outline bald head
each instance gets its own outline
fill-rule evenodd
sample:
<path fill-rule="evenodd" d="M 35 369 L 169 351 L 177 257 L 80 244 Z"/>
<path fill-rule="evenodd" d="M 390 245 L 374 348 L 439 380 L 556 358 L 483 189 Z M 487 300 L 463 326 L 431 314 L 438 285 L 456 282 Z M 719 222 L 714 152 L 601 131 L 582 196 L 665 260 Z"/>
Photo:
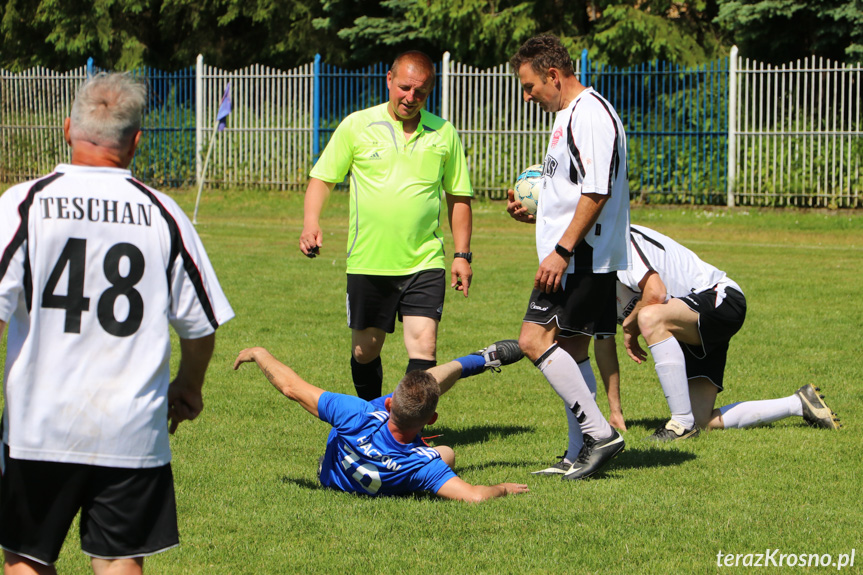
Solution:
<path fill-rule="evenodd" d="M 389 101 L 388 111 L 393 119 L 403 122 L 405 129 L 411 131 L 416 128 L 421 116 L 421 111 L 433 89 L 435 82 L 435 75 L 434 66 L 430 58 L 424 53 L 417 51 L 410 51 L 399 55 L 395 60 L 391 69 L 387 74 L 387 84 L 389 92 Z"/>
<path fill-rule="evenodd" d="M 403 66 L 406 68 L 410 68 L 419 74 L 424 75 L 431 79 L 431 86 L 433 87 L 436 78 L 434 65 L 429 56 L 422 52 L 414 50 L 405 52 L 397 56 L 392 65 L 391 72 L 393 76 L 398 76 L 399 69 Z"/>

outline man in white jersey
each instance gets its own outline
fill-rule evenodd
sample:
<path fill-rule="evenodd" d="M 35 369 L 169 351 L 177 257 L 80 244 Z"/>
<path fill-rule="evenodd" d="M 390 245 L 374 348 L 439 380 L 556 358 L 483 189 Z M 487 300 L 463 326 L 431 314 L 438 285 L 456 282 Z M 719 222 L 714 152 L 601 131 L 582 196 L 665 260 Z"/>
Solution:
<path fill-rule="evenodd" d="M 196 418 L 203 408 L 201 389 L 214 344 L 216 327 L 234 317 L 193 226 L 173 200 L 135 180 L 128 169 L 141 135 L 140 126 L 147 99 L 147 86 L 127 74 L 100 74 L 81 84 L 63 130 L 71 149 L 71 165 L 61 164 L 48 176 L 9 188 L 0 198 L 0 333 L 8 326 L 4 389 L 2 478 L 0 482 L 0 544 L 5 552 L 5 573 L 51 573 L 70 525 L 80 509 L 81 546 L 96 573 L 142 573 L 144 557 L 178 545 L 176 510 L 168 435 L 183 421 Z M 178 374 L 170 380 L 170 325 L 179 334 L 181 354 Z"/>
<path fill-rule="evenodd" d="M 778 399 L 740 402 L 714 409 L 717 394 L 723 390 L 723 377 L 730 338 L 742 327 L 746 312 L 746 301 L 740 286 L 719 269 L 703 261 L 693 252 L 672 239 L 649 228 L 633 225 L 631 229 L 631 269 L 618 272 L 619 283 L 642 296 L 628 314 L 625 309 L 621 314 L 625 348 L 630 357 L 639 364 L 647 357 L 637 338 L 643 336 L 653 357 L 657 374 L 671 412 L 671 419 L 651 435 L 649 439 L 666 442 L 697 436 L 700 429 L 740 428 L 767 423 L 790 416 L 801 416 L 809 425 L 838 430 L 838 419 L 812 384 L 803 386 L 790 396 Z"/>
<path fill-rule="evenodd" d="M 542 190 L 536 217 L 530 216 L 509 190 L 508 212 L 517 220 L 536 224 L 537 251 L 540 263 L 519 339 L 522 350 L 535 364 L 565 403 L 569 433 L 568 449 L 560 462 L 535 473 L 577 479 L 592 476 L 624 447 L 623 437 L 606 422 L 595 402 L 596 381 L 587 355 L 590 337 L 615 334 L 615 272 L 628 267 L 629 195 L 626 164 L 626 140 L 623 126 L 611 105 L 591 88 L 583 86 L 575 76 L 570 55 L 554 36 L 539 36 L 526 41 L 510 61 L 522 86 L 525 101 L 537 103 L 544 111 L 557 113 L 543 165 Z"/>

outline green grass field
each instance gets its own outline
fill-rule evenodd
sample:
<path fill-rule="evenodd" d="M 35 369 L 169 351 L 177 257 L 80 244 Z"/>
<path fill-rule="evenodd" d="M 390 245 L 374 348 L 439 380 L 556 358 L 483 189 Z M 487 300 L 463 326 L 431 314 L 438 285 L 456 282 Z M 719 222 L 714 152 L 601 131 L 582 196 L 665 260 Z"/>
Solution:
<path fill-rule="evenodd" d="M 754 211 L 692 208 L 633 208 L 632 220 L 669 234 L 730 274 L 745 290 L 749 309 L 746 324 L 732 342 L 722 403 L 786 396 L 808 381 L 820 385 L 845 425 L 839 432 L 810 429 L 798 417 L 755 429 L 717 431 L 677 445 L 654 446 L 643 439 L 667 418 L 667 408 L 651 364 L 638 366 L 620 353 L 627 448 L 596 480 L 568 483 L 529 474 L 564 452 L 566 439 L 563 405 L 539 372 L 527 361 L 461 382 L 439 402 L 440 421 L 430 428 L 457 451 L 457 473 L 471 483 L 523 482 L 531 486 L 528 494 L 471 505 L 426 496 L 371 499 L 324 490 L 314 475 L 329 427 L 278 394 L 252 365 L 234 373 L 230 365 L 240 348 L 263 345 L 310 382 L 332 391 L 352 393 L 344 289 L 347 195 L 335 194 L 325 212 L 323 256 L 309 261 L 296 248 L 302 224 L 302 195 L 295 193 L 207 190 L 197 226 L 237 317 L 220 329 L 205 391 L 205 411 L 197 421 L 183 424 L 172 440 L 182 546 L 146 560 L 148 573 L 184 574 L 299 573 L 707 573 L 744 570 L 717 566 L 717 553 L 757 553 L 856 554 L 853 573 L 863 564 L 863 470 L 860 433 L 863 402 L 861 350 L 863 254 L 863 212 Z M 512 222 L 501 203 L 477 201 L 474 208 L 474 281 L 468 299 L 449 291 L 439 338 L 439 360 L 446 361 L 499 339 L 517 337 L 536 266 L 532 227 Z M 385 391 L 391 391 L 407 363 L 399 328 L 384 349 Z M 89 573 L 89 560 L 79 552 L 77 532 L 70 535 L 57 566 L 61 573 Z M 190 214 L 195 192 L 175 194 Z M 767 573 L 796 570 L 772 567 L 758 570 Z"/>

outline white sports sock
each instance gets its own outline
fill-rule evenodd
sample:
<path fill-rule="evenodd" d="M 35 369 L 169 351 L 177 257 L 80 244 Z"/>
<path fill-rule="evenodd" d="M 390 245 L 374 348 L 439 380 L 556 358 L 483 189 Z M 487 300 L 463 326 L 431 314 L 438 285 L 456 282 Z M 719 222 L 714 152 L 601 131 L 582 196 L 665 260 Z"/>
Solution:
<path fill-rule="evenodd" d="M 695 425 L 694 417 L 692 413 L 684 355 L 680 345 L 675 338 L 671 337 L 649 347 L 655 363 L 655 369 L 671 412 L 671 418 L 683 425 L 687 430 Z"/>
<path fill-rule="evenodd" d="M 791 416 L 802 416 L 802 404 L 797 394 L 784 398 L 733 403 L 719 408 L 725 429 L 741 428 L 768 423 Z"/>
<path fill-rule="evenodd" d="M 568 420 L 570 424 L 570 438 L 574 432 L 573 423 L 577 424 L 582 433 L 590 435 L 597 440 L 605 439 L 612 436 L 612 429 L 601 413 L 586 382 L 581 374 L 581 370 L 571 356 L 555 344 L 549 353 L 538 367 L 553 388 L 563 400 L 567 407 L 578 405 L 577 410 L 578 414 L 583 420 L 580 424 L 575 416 Z M 568 458 L 574 458 L 572 454 L 568 452 Z"/>
<path fill-rule="evenodd" d="M 566 461 L 573 462 L 580 451 L 583 444 L 583 435 L 573 412 L 565 405 L 565 410 L 567 418 L 569 434 L 569 439 L 567 451 Z M 577 363 L 581 374 L 591 392 L 592 397 L 595 401 L 597 389 L 597 382 L 589 358 Z"/>
<path fill-rule="evenodd" d="M 591 393 L 592 397 L 595 401 L 597 390 L 597 381 L 589 359 L 589 358 L 577 363 L 580 372 Z"/>

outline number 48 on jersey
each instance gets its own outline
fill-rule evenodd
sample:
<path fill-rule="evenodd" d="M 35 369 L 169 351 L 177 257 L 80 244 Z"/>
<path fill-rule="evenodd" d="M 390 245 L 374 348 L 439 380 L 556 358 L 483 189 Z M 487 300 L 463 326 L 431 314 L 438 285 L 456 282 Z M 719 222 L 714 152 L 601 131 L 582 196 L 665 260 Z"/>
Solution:
<path fill-rule="evenodd" d="M 103 272 L 111 286 L 100 295 L 96 309 L 98 320 L 103 329 L 110 334 L 119 337 L 126 337 L 135 333 L 143 322 L 144 302 L 140 293 L 133 287 L 144 277 L 145 261 L 142 252 L 133 244 L 121 242 L 114 245 L 107 251 L 103 264 Z M 82 313 L 90 311 L 90 298 L 84 296 L 84 281 L 86 269 L 86 239 L 76 238 L 69 238 L 60 255 L 50 275 L 41 295 L 41 307 L 46 308 L 62 309 L 66 311 L 64 329 L 66 333 L 80 333 Z M 115 317 L 115 302 L 121 296 L 125 296 L 128 302 L 128 315 L 122 322 Z M 59 282 L 67 266 L 69 271 L 66 295 L 56 293 Z M 122 275 L 120 264 L 124 256 L 129 261 L 127 276 Z"/>

